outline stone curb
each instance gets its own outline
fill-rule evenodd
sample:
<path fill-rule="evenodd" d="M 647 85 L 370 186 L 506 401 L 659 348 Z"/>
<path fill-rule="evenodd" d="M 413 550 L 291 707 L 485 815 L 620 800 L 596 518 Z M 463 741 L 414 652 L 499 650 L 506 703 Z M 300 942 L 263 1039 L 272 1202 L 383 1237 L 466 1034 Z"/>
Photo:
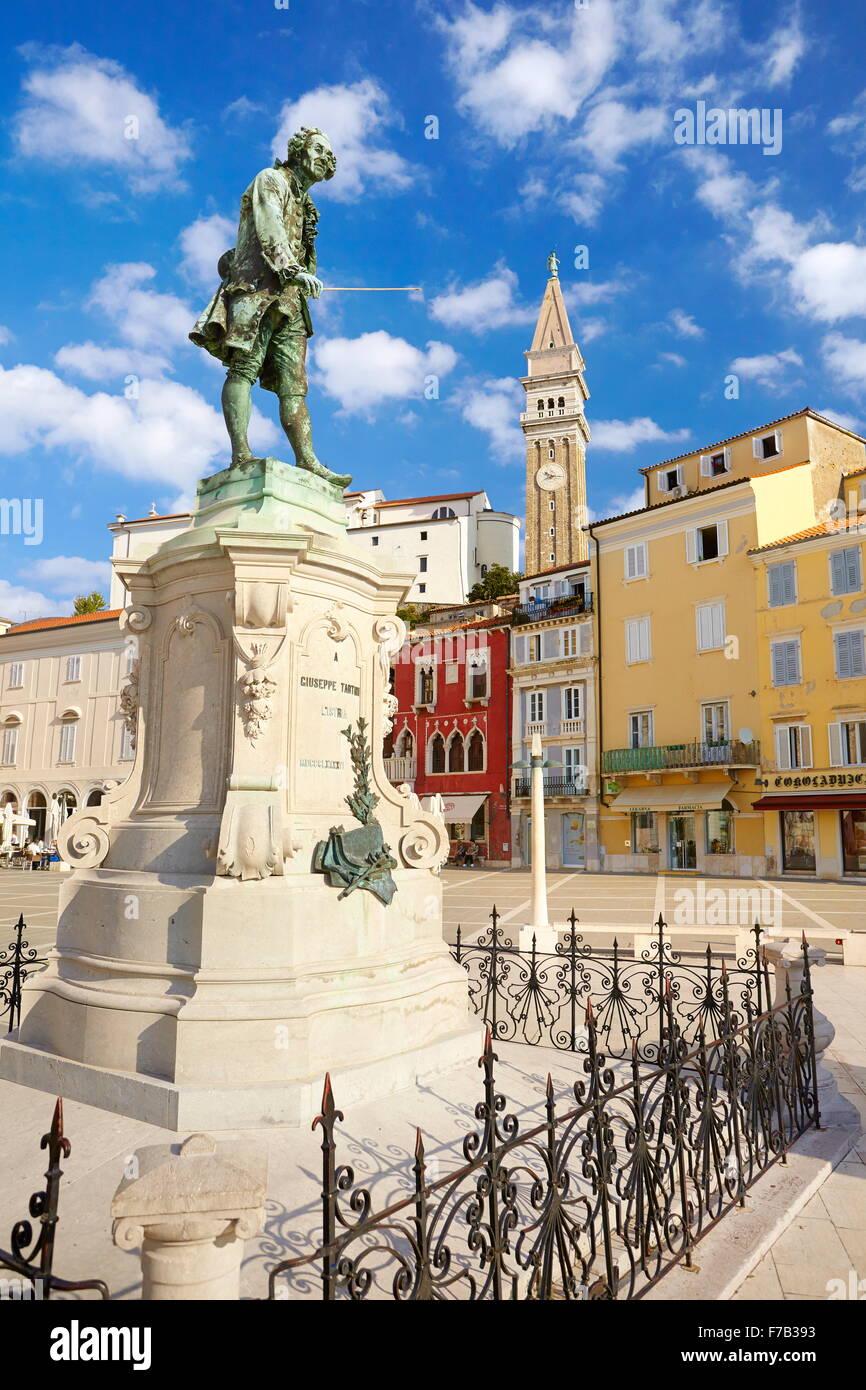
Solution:
<path fill-rule="evenodd" d="M 707 1237 L 695 1247 L 694 1258 L 698 1269 L 691 1273 L 681 1265 L 671 1270 L 645 1296 L 645 1301 L 729 1301 L 741 1287 L 744 1281 L 861 1137 L 859 1118 L 854 1124 L 838 1123 L 841 1117 L 837 1108 L 833 1117 L 838 1122 L 821 1131 L 809 1131 L 789 1154 L 787 1166 L 778 1163 L 748 1191 L 745 1208 L 733 1208 Z"/>

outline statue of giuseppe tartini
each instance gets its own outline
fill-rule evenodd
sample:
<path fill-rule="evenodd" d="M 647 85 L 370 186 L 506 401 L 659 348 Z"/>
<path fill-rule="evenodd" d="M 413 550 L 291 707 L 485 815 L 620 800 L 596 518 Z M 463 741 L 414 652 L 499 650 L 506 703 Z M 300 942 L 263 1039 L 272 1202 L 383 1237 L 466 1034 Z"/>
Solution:
<path fill-rule="evenodd" d="M 319 297 L 323 285 L 315 274 L 318 212 L 308 191 L 314 183 L 333 178 L 337 161 L 327 138 L 319 129 L 303 127 L 289 140 L 286 159 L 258 173 L 242 196 L 236 247 L 222 255 L 218 264 L 221 285 L 188 336 L 223 362 L 228 370 L 222 393 L 222 407 L 232 449 L 233 467 L 255 462 L 248 441 L 252 383 L 258 378 L 260 385 L 278 396 L 281 422 L 298 466 L 344 489 L 352 481 L 349 475 L 336 474 L 324 466 L 315 454 L 307 402 L 306 347 L 313 330 L 306 299 Z"/>

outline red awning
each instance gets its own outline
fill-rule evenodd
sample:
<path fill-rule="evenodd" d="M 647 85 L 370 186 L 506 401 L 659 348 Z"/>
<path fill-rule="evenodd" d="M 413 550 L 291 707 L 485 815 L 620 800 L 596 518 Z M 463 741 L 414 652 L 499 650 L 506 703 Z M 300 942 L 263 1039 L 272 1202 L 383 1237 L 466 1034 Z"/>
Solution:
<path fill-rule="evenodd" d="M 765 811 L 782 810 L 796 810 L 845 809 L 866 808 L 866 788 L 860 791 L 829 793 L 805 789 L 796 793 L 774 796 L 765 796 L 752 803 L 753 808 Z"/>

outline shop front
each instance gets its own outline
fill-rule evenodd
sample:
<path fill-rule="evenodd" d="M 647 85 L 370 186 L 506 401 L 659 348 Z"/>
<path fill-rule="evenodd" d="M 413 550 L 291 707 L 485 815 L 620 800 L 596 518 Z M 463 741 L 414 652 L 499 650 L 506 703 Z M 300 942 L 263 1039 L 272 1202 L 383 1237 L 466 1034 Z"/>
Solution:
<path fill-rule="evenodd" d="M 716 781 L 627 787 L 614 796 L 609 809 L 624 816 L 622 844 L 627 854 L 607 855 L 608 867 L 615 871 L 705 873 L 730 875 L 751 871 L 751 855 L 746 870 L 739 864 L 735 839 L 736 806 L 730 796 L 733 783 Z"/>
<path fill-rule="evenodd" d="M 831 771 L 768 779 L 769 792 L 753 803 L 754 809 L 764 813 L 767 843 L 774 848 L 776 860 L 783 874 L 832 879 L 845 877 L 866 878 L 866 772 Z"/>

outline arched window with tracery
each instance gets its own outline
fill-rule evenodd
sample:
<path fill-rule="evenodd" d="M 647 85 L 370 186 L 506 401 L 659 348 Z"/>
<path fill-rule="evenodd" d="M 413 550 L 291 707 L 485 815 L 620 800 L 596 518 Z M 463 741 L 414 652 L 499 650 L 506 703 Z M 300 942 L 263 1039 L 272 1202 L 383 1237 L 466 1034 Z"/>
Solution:
<path fill-rule="evenodd" d="M 467 746 L 467 771 L 484 771 L 484 736 L 480 730 L 476 729 L 469 738 Z"/>
<path fill-rule="evenodd" d="M 463 772 L 465 767 L 464 756 L 464 743 L 462 735 L 458 732 L 455 732 L 450 741 L 448 749 L 448 768 L 449 772 Z"/>
<path fill-rule="evenodd" d="M 445 749 L 445 741 L 441 734 L 437 732 L 433 736 L 430 742 L 429 751 L 429 764 L 431 773 L 444 773 L 446 764 Z"/>

